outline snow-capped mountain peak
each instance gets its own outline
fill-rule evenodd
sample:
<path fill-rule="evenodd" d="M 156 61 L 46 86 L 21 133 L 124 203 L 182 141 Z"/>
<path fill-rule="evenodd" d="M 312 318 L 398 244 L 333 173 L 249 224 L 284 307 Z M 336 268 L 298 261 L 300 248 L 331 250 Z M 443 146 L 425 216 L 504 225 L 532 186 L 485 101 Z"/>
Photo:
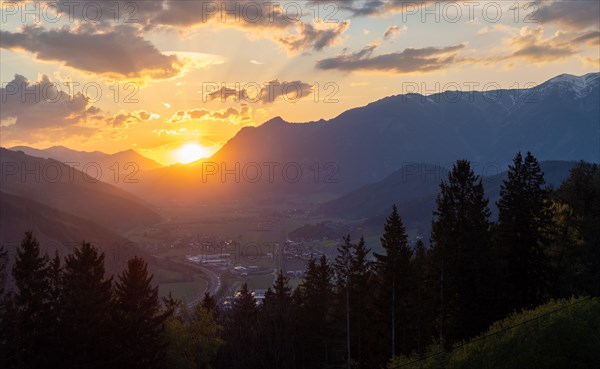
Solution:
<path fill-rule="evenodd" d="M 591 91 L 593 87 L 597 86 L 600 80 L 600 73 L 590 73 L 580 76 L 576 76 L 569 74 L 563 74 L 549 80 L 545 83 L 546 87 L 555 86 L 560 86 L 560 87 L 574 92 L 577 98 L 582 98 L 588 95 Z"/>

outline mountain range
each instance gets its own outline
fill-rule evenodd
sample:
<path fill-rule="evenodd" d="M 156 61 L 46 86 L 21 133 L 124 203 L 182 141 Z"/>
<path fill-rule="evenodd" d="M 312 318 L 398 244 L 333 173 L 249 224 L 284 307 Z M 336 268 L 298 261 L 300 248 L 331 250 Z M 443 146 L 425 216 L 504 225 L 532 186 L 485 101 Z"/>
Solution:
<path fill-rule="evenodd" d="M 600 72 L 581 76 L 561 75 L 532 88 L 473 92 L 448 92 L 429 95 L 411 94 L 390 96 L 362 107 L 349 110 L 332 119 L 303 123 L 289 123 L 278 116 L 257 127 L 244 127 L 213 156 L 191 164 L 160 168 L 146 172 L 136 190 L 159 199 L 179 199 L 244 198 L 278 192 L 302 194 L 320 192 L 343 194 L 382 180 L 399 168 L 418 163 L 425 163 L 447 167 L 457 159 L 467 159 L 481 167 L 494 166 L 506 168 L 517 151 L 530 151 L 541 161 L 555 160 L 600 162 L 600 87 Z M 289 181 L 282 173 L 287 164 L 292 178 L 300 165 L 303 173 L 297 181 Z M 269 180 L 267 165 L 276 165 L 274 180 Z M 255 165 L 262 166 L 262 176 L 255 182 Z M 221 168 L 241 174 L 237 179 L 234 174 L 226 174 Z M 318 168 L 319 176 L 315 181 L 315 168 Z M 215 169 L 209 165 L 220 165 L 213 174 Z M 251 175 L 244 175 L 246 168 Z"/>
<path fill-rule="evenodd" d="M 83 240 L 90 242 L 105 252 L 107 268 L 111 273 L 121 272 L 127 259 L 125 254 L 145 254 L 123 236 L 126 232 L 139 227 L 144 228 L 162 221 L 161 217 L 144 201 L 124 190 L 94 178 L 57 160 L 30 156 L 20 151 L 12 151 L 0 147 L 0 166 L 2 170 L 0 181 L 0 218 L 2 222 L 0 226 L 0 244 L 17 246 L 23 237 L 25 231 L 30 230 L 34 232 L 44 251 L 57 251 L 63 256 Z M 6 247 L 10 252 L 14 252 L 17 247 Z"/>
<path fill-rule="evenodd" d="M 110 274 L 117 274 L 126 266 L 127 255 L 139 254 L 145 254 L 124 237 L 109 229 L 101 226 L 89 220 L 30 199 L 25 197 L 12 195 L 0 192 L 0 216 L 2 223 L 0 230 L 0 242 L 10 254 L 9 260 L 14 260 L 14 254 L 23 237 L 25 231 L 32 231 L 40 243 L 41 249 L 53 257 L 56 251 L 63 257 L 69 253 L 84 240 L 91 243 L 106 254 L 106 267 Z"/>
<path fill-rule="evenodd" d="M 77 163 L 82 166 L 88 163 L 98 163 L 103 170 L 108 171 L 114 163 L 118 163 L 122 166 L 130 162 L 136 163 L 140 171 L 151 170 L 162 167 L 162 165 L 155 161 L 141 155 L 132 149 L 118 152 L 113 154 L 109 154 L 99 151 L 92 151 L 90 152 L 74 150 L 63 146 L 54 146 L 44 149 L 38 149 L 26 146 L 16 146 L 8 148 L 13 151 L 21 151 L 28 155 L 43 158 L 50 158 L 65 163 Z"/>

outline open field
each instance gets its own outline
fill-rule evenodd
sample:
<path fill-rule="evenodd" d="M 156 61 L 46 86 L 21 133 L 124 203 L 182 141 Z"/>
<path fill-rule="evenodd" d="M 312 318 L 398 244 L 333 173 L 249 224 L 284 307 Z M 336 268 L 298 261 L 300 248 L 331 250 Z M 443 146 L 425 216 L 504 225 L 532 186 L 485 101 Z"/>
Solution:
<path fill-rule="evenodd" d="M 203 295 L 207 285 L 206 281 L 199 279 L 189 282 L 165 283 L 159 285 L 159 296 L 160 298 L 168 296 L 169 292 L 172 294 L 173 298 L 178 299 L 186 303 L 192 302 L 199 297 Z"/>

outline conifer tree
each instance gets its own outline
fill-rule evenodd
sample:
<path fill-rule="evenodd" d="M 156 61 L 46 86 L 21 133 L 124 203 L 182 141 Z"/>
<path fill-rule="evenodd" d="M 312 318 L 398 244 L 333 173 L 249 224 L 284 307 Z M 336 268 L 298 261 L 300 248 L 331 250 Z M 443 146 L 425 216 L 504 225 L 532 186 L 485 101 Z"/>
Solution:
<path fill-rule="evenodd" d="M 547 296 L 549 285 L 549 264 L 546 251 L 550 241 L 550 235 L 552 224 L 551 204 L 549 200 L 549 192 L 545 187 L 545 183 L 541 169 L 535 157 L 529 151 L 524 160 L 520 152 L 514 157 L 513 165 L 509 167 L 508 178 L 502 185 L 498 202 L 499 216 L 497 230 L 497 244 L 499 257 L 502 262 L 500 275 L 504 278 L 502 287 L 503 293 L 502 297 L 503 313 L 507 313 L 515 309 L 520 309 L 534 306 L 544 300 Z"/>
<path fill-rule="evenodd" d="M 339 322 L 344 321 L 344 328 L 339 328 L 345 332 L 345 343 L 346 363 L 349 368 L 352 364 L 352 345 L 351 341 L 352 329 L 350 314 L 351 316 L 351 305 L 350 301 L 351 287 L 351 279 L 352 250 L 354 246 L 351 241 L 350 235 L 343 237 L 343 242 L 337 247 L 337 254 L 334 262 L 334 266 L 336 281 L 336 290 L 337 298 L 336 315 Z"/>
<path fill-rule="evenodd" d="M 50 367 L 56 367 L 61 365 L 62 358 L 65 354 L 65 347 L 61 344 L 59 335 L 61 324 L 61 306 L 62 284 L 62 273 L 63 269 L 61 263 L 61 259 L 57 250 L 54 257 L 48 264 L 49 292 L 48 316 L 46 321 L 47 329 L 47 336 L 48 344 L 45 346 L 49 353 L 47 359 Z"/>
<path fill-rule="evenodd" d="M 216 300 L 213 295 L 212 295 L 208 292 L 206 292 L 201 302 L 201 306 L 202 306 L 216 318 L 217 318 L 218 314 L 218 305 Z"/>
<path fill-rule="evenodd" d="M 334 329 L 333 323 L 334 319 L 333 309 L 334 301 L 334 287 L 333 282 L 334 272 L 325 255 L 317 259 L 310 257 L 303 281 L 298 288 L 295 295 L 299 312 L 298 317 L 299 351 L 301 367 L 326 367 L 334 360 L 333 350 L 335 335 L 331 333 Z"/>
<path fill-rule="evenodd" d="M 158 288 L 152 285 L 153 276 L 148 274 L 146 261 L 139 257 L 134 257 L 128 261 L 127 268 L 118 278 L 115 284 L 115 293 L 116 301 L 114 313 L 119 346 L 119 366 L 123 368 L 139 367 L 150 368 L 159 368 L 163 360 L 164 349 L 166 346 L 164 338 L 164 322 L 168 314 L 161 311 L 158 296 Z"/>
<path fill-rule="evenodd" d="M 31 232 L 26 232 L 17 253 L 12 273 L 17 289 L 14 298 L 14 307 L 16 311 L 14 343 L 13 341 L 15 363 L 16 367 L 47 367 L 49 356 L 48 347 L 50 330 L 53 322 L 50 314 L 51 306 L 50 274 L 49 259 L 47 255 L 42 255 L 39 243 Z"/>
<path fill-rule="evenodd" d="M 432 229 L 432 251 L 434 268 L 440 279 L 439 290 L 440 322 L 441 339 L 447 343 L 452 343 L 475 335 L 485 328 L 491 322 L 490 311 L 490 291 L 491 239 L 488 201 L 484 196 L 483 186 L 480 178 L 474 174 L 468 161 L 459 160 L 454 165 L 446 181 L 441 182 Z"/>
<path fill-rule="evenodd" d="M 248 287 L 246 283 L 244 283 L 234 299 L 230 313 L 230 319 L 227 321 L 225 341 L 227 346 L 227 359 L 229 362 L 228 367 L 237 368 L 244 368 L 256 366 L 258 361 L 256 348 L 258 307 L 254 294 Z"/>
<path fill-rule="evenodd" d="M 413 348 L 408 342 L 410 333 L 409 326 L 412 320 L 410 302 L 411 298 L 410 293 L 414 280 L 412 274 L 410 262 L 412 255 L 412 251 L 409 246 L 406 231 L 396 205 L 394 205 L 384 227 L 384 233 L 380 240 L 385 253 L 381 254 L 375 253 L 376 261 L 376 268 L 379 286 L 378 299 L 384 316 L 381 316 L 381 320 L 387 323 L 386 336 L 388 340 L 388 356 L 394 356 L 400 353 L 409 354 Z"/>
<path fill-rule="evenodd" d="M 433 294 L 434 289 L 432 282 L 438 278 L 432 278 L 431 270 L 432 270 L 430 254 L 422 240 L 418 239 L 415 246 L 414 257 L 411 261 L 412 265 L 411 269 L 414 274 L 415 280 L 413 288 L 414 290 L 414 327 L 416 348 L 415 349 L 417 353 L 422 354 L 425 350 L 433 334 L 433 323 L 435 319 L 433 304 L 434 299 Z"/>
<path fill-rule="evenodd" d="M 338 304 L 337 314 L 339 321 L 345 320 L 346 346 L 347 362 L 354 363 L 360 367 L 365 367 L 370 358 L 370 353 L 367 349 L 370 337 L 367 333 L 370 302 L 369 293 L 372 280 L 372 263 L 368 257 L 370 250 L 362 237 L 357 244 L 352 243 L 350 236 L 343 237 L 343 242 L 339 247 L 334 266 L 336 273 L 338 301 L 343 303 Z M 346 319 L 340 319 L 344 314 Z"/>
<path fill-rule="evenodd" d="M 60 338 L 67 352 L 63 366 L 71 368 L 104 368 L 116 366 L 118 357 L 114 343 L 113 323 L 111 313 L 114 307 L 114 302 L 112 288 L 112 279 L 105 278 L 104 253 L 99 254 L 97 248 L 86 242 L 82 244 L 66 257 L 62 280 L 61 309 L 60 313 L 61 327 Z"/>
<path fill-rule="evenodd" d="M 373 358 L 374 354 L 370 347 L 373 346 L 372 342 L 377 342 L 379 337 L 371 327 L 374 323 L 373 314 L 376 310 L 376 305 L 373 305 L 373 300 L 370 295 L 373 282 L 373 276 L 372 269 L 373 263 L 369 257 L 371 250 L 366 245 L 364 237 L 361 237 L 358 243 L 353 244 L 351 257 L 350 270 L 350 295 L 351 319 L 355 327 L 354 332 L 355 358 L 359 368 L 369 368 L 374 366 Z"/>
<path fill-rule="evenodd" d="M 294 355 L 294 345 L 292 339 L 294 332 L 292 328 L 292 310 L 293 312 L 291 289 L 289 286 L 289 278 L 280 270 L 277 274 L 276 279 L 273 285 L 273 289 L 269 288 L 266 293 L 264 303 L 261 310 L 260 319 L 262 335 L 260 342 L 264 344 L 264 366 L 267 368 L 280 368 L 282 369 L 292 367 L 290 360 Z"/>

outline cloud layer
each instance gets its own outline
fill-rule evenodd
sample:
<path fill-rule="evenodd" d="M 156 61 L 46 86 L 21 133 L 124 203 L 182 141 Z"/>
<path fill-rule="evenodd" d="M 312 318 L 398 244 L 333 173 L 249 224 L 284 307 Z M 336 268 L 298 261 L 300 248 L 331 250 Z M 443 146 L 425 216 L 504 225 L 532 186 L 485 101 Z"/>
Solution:
<path fill-rule="evenodd" d="M 174 55 L 169 56 L 163 54 L 151 43 L 139 36 L 134 28 L 122 25 L 104 32 L 96 32 L 88 27 L 74 28 L 65 27 L 49 30 L 36 26 L 25 26 L 18 32 L 0 31 L 0 36 L 2 40 L 2 48 L 13 50 L 23 50 L 33 53 L 38 60 L 61 62 L 68 66 L 85 72 L 117 78 L 126 78 L 139 79 L 143 78 L 162 79 L 175 77 L 180 73 L 183 66 L 181 61 Z"/>
<path fill-rule="evenodd" d="M 63 86 L 54 82 L 46 75 L 41 75 L 40 81 L 32 82 L 23 76 L 18 74 L 0 90 L 0 100 L 2 104 L 0 111 L 0 123 L 3 140 L 33 143 L 44 141 L 65 139 L 73 137 L 89 138 L 93 136 L 106 134 L 110 137 L 127 137 L 122 133 L 133 125 L 157 119 L 161 116 L 142 109 L 134 111 L 122 110 L 115 114 L 105 112 L 91 104 L 90 100 L 80 92 L 72 94 L 67 93 Z"/>
<path fill-rule="evenodd" d="M 202 108 L 196 108 L 188 110 L 181 110 L 174 113 L 168 121 L 170 123 L 178 124 L 187 122 L 191 120 L 215 120 L 226 121 L 233 124 L 245 124 L 251 122 L 252 118 L 252 110 L 249 106 L 245 105 L 238 109 L 231 107 L 222 110 L 212 111 Z M 154 132 L 156 134 L 167 133 L 167 130 L 161 130 Z"/>
<path fill-rule="evenodd" d="M 224 102 L 229 99 L 239 102 L 242 101 L 250 103 L 259 103 L 266 104 L 275 102 L 278 98 L 282 98 L 285 102 L 294 102 L 313 95 L 312 85 L 301 81 L 285 81 L 273 80 L 261 85 L 255 84 L 233 88 L 223 85 L 219 88 L 206 94 L 205 98 L 211 101 L 218 100 Z"/>
<path fill-rule="evenodd" d="M 343 55 L 318 61 L 316 67 L 323 70 L 331 70 L 371 72 L 411 73 L 428 72 L 445 68 L 457 62 L 458 60 L 458 52 L 466 46 L 462 44 L 444 47 L 408 48 L 400 52 L 384 54 L 374 56 L 372 55 L 379 44 L 371 44 L 359 51 L 348 55 Z"/>

